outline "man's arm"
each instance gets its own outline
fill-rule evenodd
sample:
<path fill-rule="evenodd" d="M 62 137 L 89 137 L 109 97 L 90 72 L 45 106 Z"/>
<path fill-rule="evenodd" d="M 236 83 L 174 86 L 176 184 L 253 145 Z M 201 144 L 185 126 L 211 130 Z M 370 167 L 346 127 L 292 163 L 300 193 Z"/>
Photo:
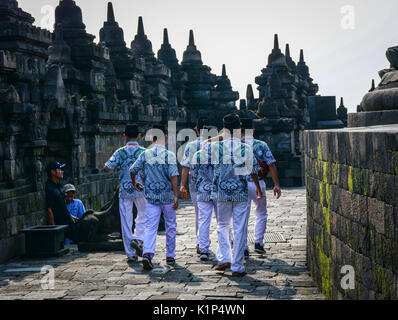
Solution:
<path fill-rule="evenodd" d="M 278 200 L 279 199 L 281 195 L 281 191 L 279 181 L 277 169 L 274 163 L 270 165 L 269 164 L 269 168 L 274 184 L 274 196 L 276 196 Z"/>
<path fill-rule="evenodd" d="M 130 176 L 131 176 L 132 183 L 136 191 L 141 192 L 142 192 L 144 188 L 142 184 L 136 181 L 136 175 L 132 172 L 130 172 Z"/>
<path fill-rule="evenodd" d="M 261 188 L 258 177 L 258 175 L 254 173 L 250 174 L 250 175 L 256 187 L 256 194 L 258 199 L 261 199 L 263 196 Z"/>
<path fill-rule="evenodd" d="M 182 171 L 181 184 L 180 188 L 181 196 L 184 199 L 186 199 L 188 194 L 188 192 L 186 189 L 186 185 L 188 181 L 190 170 L 190 168 L 188 167 L 183 167 Z"/>
<path fill-rule="evenodd" d="M 109 159 L 105 164 L 103 169 L 104 169 L 105 172 L 108 172 L 117 168 L 120 162 L 119 153 L 117 150 Z"/>
<path fill-rule="evenodd" d="M 46 216 L 47 224 L 50 225 L 55 225 L 55 222 L 53 213 L 51 208 L 47 208 L 46 212 Z"/>
<path fill-rule="evenodd" d="M 179 204 L 178 201 L 178 180 L 177 176 L 173 176 L 172 178 L 171 176 L 171 182 L 172 188 L 174 195 L 174 200 L 173 209 L 176 210 L 177 210 Z"/>

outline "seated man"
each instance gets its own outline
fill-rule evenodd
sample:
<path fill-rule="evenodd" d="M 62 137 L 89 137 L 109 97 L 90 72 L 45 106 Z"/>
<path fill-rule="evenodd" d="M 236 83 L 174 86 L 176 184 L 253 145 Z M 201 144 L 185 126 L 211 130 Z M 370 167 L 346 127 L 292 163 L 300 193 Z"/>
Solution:
<path fill-rule="evenodd" d="M 66 206 L 65 197 L 64 193 L 61 191 L 61 187 L 59 182 L 63 177 L 65 164 L 62 164 L 56 161 L 53 161 L 48 164 L 47 171 L 48 179 L 46 183 L 45 191 L 46 199 L 46 216 L 48 225 L 66 225 L 68 228 L 65 233 L 66 238 L 70 239 L 77 244 L 80 240 L 80 233 L 78 224 L 75 223 L 71 217 Z"/>
<path fill-rule="evenodd" d="M 72 184 L 66 184 L 63 188 L 63 193 L 64 191 L 66 197 L 65 198 L 67 208 L 74 222 L 77 222 L 77 220 L 81 219 L 83 215 L 85 212 L 85 208 L 81 200 L 75 198 L 76 189 L 74 185 Z"/>

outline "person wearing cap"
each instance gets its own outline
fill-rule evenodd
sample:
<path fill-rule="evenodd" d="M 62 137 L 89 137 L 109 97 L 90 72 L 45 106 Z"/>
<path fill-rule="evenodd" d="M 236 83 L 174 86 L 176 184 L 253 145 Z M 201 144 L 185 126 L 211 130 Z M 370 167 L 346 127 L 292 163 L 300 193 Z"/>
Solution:
<path fill-rule="evenodd" d="M 142 245 L 145 233 L 146 211 L 146 201 L 142 193 L 136 191 L 130 177 L 129 170 L 131 166 L 146 149 L 138 145 L 138 140 L 142 137 L 137 124 L 128 124 L 125 129 L 124 133 L 124 137 L 126 141 L 126 145 L 116 150 L 104 166 L 104 171 L 108 172 L 120 166 L 120 174 L 119 179 L 120 183 L 119 196 L 119 208 L 121 220 L 122 234 L 123 242 L 126 255 L 129 262 L 137 261 L 137 255 L 142 257 Z M 135 233 L 132 232 L 133 220 L 133 204 L 137 209 L 137 216 L 135 220 Z M 142 181 L 142 177 L 138 176 L 138 181 Z"/>
<path fill-rule="evenodd" d="M 77 222 L 77 220 L 81 219 L 85 212 L 85 208 L 84 205 L 80 199 L 75 199 L 76 189 L 74 185 L 72 184 L 67 184 L 63 187 L 63 191 L 65 195 L 65 199 L 67 207 L 68 210 L 74 222 Z"/>
<path fill-rule="evenodd" d="M 143 247 L 143 269 L 148 270 L 153 269 L 152 259 L 154 258 L 156 245 L 157 233 L 161 214 L 163 211 L 166 229 L 166 263 L 173 266 L 175 262 L 176 232 L 176 211 L 178 207 L 178 176 L 177 159 L 174 153 L 166 149 L 167 134 L 164 126 L 156 126 L 152 132 L 152 141 L 154 145 L 141 154 L 137 161 L 130 168 L 130 173 L 132 182 L 137 191 L 143 193 L 147 201 L 145 237 Z M 144 185 L 135 179 L 139 173 L 144 173 Z"/>
<path fill-rule="evenodd" d="M 191 162 L 193 155 L 201 149 L 201 144 L 205 139 L 201 134 L 203 127 L 209 124 L 208 118 L 200 117 L 195 127 L 195 130 L 198 136 L 196 140 L 190 142 L 186 145 L 183 158 L 180 163 L 182 167 L 182 173 L 181 177 L 180 190 L 182 198 L 186 198 L 188 193 L 186 189 L 186 185 L 189 178 L 189 190 L 194 207 L 195 211 L 195 228 L 196 246 L 197 254 L 200 254 L 199 241 L 199 233 L 198 218 L 199 210 L 197 200 L 197 193 L 196 184 L 190 171 Z"/>
<path fill-rule="evenodd" d="M 65 164 L 62 164 L 57 161 L 51 161 L 47 167 L 47 171 L 48 179 L 45 186 L 46 212 L 47 225 L 66 225 L 69 227 L 65 233 L 66 238 L 70 239 L 77 244 L 80 240 L 80 235 L 78 225 L 75 224 L 67 208 L 65 200 L 65 195 L 62 191 L 59 181 L 63 178 Z"/>
<path fill-rule="evenodd" d="M 260 186 L 257 174 L 259 167 L 255 158 L 251 147 L 241 141 L 241 124 L 239 116 L 235 114 L 229 114 L 223 118 L 224 134 L 224 140 L 212 143 L 212 159 L 216 162 L 215 166 L 213 182 L 213 199 L 217 199 L 217 207 L 218 225 L 217 229 L 219 246 L 220 257 L 215 270 L 222 271 L 230 268 L 234 277 L 241 277 L 247 274 L 245 269 L 244 260 L 244 251 L 247 237 L 248 225 L 248 187 L 247 176 L 250 175 L 256 187 L 255 193 L 258 198 L 262 198 L 263 194 Z M 234 240 L 232 255 L 230 234 L 231 220 L 233 224 Z"/>
<path fill-rule="evenodd" d="M 279 184 L 277 169 L 275 165 L 276 161 L 266 142 L 264 142 L 253 138 L 254 128 L 252 119 L 241 119 L 242 127 L 245 131 L 242 141 L 252 147 L 254 155 L 262 170 L 269 171 L 270 172 L 274 183 L 274 195 L 279 199 L 281 195 L 281 190 Z M 254 250 L 258 253 L 263 254 L 265 253 L 264 246 L 264 236 L 266 231 L 268 214 L 267 207 L 265 178 L 267 174 L 262 174 L 260 170 L 259 175 L 261 179 L 260 184 L 264 196 L 260 199 L 256 198 L 255 185 L 251 177 L 248 177 L 249 200 L 248 201 L 248 216 L 250 214 L 252 200 L 256 208 L 254 212 L 256 216 L 254 240 L 255 241 Z M 248 257 L 249 251 L 246 241 L 246 254 Z"/>

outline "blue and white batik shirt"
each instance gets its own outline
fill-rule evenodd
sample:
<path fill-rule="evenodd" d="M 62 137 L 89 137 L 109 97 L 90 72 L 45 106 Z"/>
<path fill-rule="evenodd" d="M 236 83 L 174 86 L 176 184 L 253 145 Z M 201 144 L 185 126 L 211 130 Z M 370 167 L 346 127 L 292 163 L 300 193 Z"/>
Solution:
<path fill-rule="evenodd" d="M 195 153 L 201 150 L 201 144 L 204 140 L 205 139 L 201 136 L 200 135 L 197 139 L 187 144 L 185 149 L 183 158 L 180 162 L 181 166 L 190 168 L 192 159 Z M 196 186 L 196 182 L 194 181 L 192 173 L 190 171 L 189 180 L 189 188 L 190 192 L 195 192 L 197 191 Z"/>
<path fill-rule="evenodd" d="M 276 163 L 276 161 L 270 149 L 267 144 L 263 141 L 256 139 L 255 140 L 253 136 L 244 136 L 241 141 L 252 147 L 254 155 L 258 163 L 263 162 L 267 163 L 269 165 Z M 252 181 L 251 177 L 249 175 L 249 181 Z"/>
<path fill-rule="evenodd" d="M 220 142 L 216 142 L 211 144 L 212 161 L 215 165 L 213 183 L 212 198 L 217 201 L 226 202 L 244 202 L 248 201 L 248 185 L 247 176 L 254 173 L 256 174 L 260 168 L 255 157 L 253 155 L 253 150 L 249 145 L 242 143 L 240 139 L 236 138 L 230 138 Z"/>
<path fill-rule="evenodd" d="M 176 156 L 173 152 L 167 150 L 164 145 L 155 144 L 153 148 L 149 149 L 142 153 L 135 163 L 130 168 L 130 172 L 136 175 L 140 172 L 143 172 L 145 189 L 144 193 L 147 201 L 153 204 L 160 205 L 169 204 L 174 202 L 174 195 L 171 184 L 171 177 L 179 175 Z"/>
<path fill-rule="evenodd" d="M 139 157 L 146 149 L 142 147 L 136 142 L 129 142 L 123 147 L 118 149 L 105 164 L 105 166 L 111 169 L 115 169 L 120 165 L 120 185 L 119 198 L 138 198 L 143 197 L 142 192 L 137 192 L 134 187 L 131 179 L 129 169 Z M 142 176 L 137 177 L 137 181 L 142 182 Z"/>
<path fill-rule="evenodd" d="M 192 159 L 190 166 L 192 177 L 195 183 L 195 187 L 197 191 L 197 201 L 211 201 L 212 199 L 213 182 L 214 176 L 215 164 L 212 163 L 211 158 L 211 144 L 207 143 L 208 144 L 203 145 L 203 149 L 195 153 Z"/>

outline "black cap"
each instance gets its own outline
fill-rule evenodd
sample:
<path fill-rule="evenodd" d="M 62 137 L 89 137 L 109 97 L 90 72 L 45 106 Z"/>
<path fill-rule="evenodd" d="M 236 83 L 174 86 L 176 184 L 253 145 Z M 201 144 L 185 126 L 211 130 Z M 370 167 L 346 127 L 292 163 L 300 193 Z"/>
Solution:
<path fill-rule="evenodd" d="M 242 118 L 241 121 L 241 125 L 243 129 L 251 129 L 255 128 L 253 126 L 253 120 L 249 118 Z"/>
<path fill-rule="evenodd" d="M 62 164 L 57 161 L 53 161 L 49 163 L 47 167 L 47 173 L 50 174 L 51 172 L 51 170 L 61 169 L 65 167 L 66 165 L 67 164 Z"/>
<path fill-rule="evenodd" d="M 236 114 L 227 114 L 223 119 L 223 124 L 224 128 L 231 130 L 241 128 L 241 122 L 239 116 Z"/>
<path fill-rule="evenodd" d="M 205 127 L 203 126 L 208 126 L 209 124 L 209 119 L 206 117 L 200 117 L 197 121 L 196 127 L 199 131 L 203 129 Z"/>

